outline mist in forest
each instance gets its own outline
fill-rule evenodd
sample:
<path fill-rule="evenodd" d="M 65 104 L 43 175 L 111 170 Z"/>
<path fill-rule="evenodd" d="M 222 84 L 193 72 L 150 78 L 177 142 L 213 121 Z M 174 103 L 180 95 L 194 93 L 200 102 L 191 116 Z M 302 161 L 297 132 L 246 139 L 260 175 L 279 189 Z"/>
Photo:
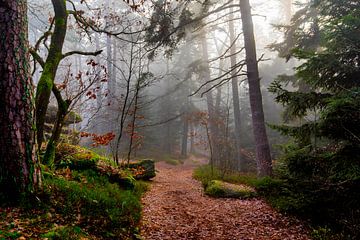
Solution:
<path fill-rule="evenodd" d="M 230 4 L 223 2 L 209 4 L 207 11 L 216 11 L 193 24 L 184 25 L 180 33 L 174 32 L 166 47 L 148 44 L 161 36 L 150 36 L 155 32 L 147 32 L 146 28 L 154 22 L 153 12 L 158 9 L 148 7 L 146 3 L 134 11 L 121 1 L 88 1 L 87 5 L 75 3 L 77 10 L 85 11 L 81 17 L 94 19 L 94 23 L 101 27 L 104 32 L 91 32 L 76 25 L 74 19 L 69 19 L 70 24 L 64 44 L 64 49 L 71 51 L 103 51 L 96 56 L 73 55 L 62 62 L 56 75 L 56 84 L 64 87 L 68 96 L 75 95 L 84 90 L 79 84 L 90 85 L 71 107 L 73 111 L 80 115 L 82 120 L 67 126 L 80 134 L 78 140 L 82 145 L 93 148 L 102 153 L 122 161 L 128 158 L 155 157 L 155 158 L 184 157 L 193 154 L 212 155 L 209 144 L 209 128 L 217 128 L 217 135 L 212 136 L 214 144 L 225 151 L 217 154 L 217 162 L 223 157 L 231 165 L 235 165 L 238 146 L 249 168 L 255 168 L 254 147 L 247 81 L 244 68 L 236 72 L 236 80 L 232 80 L 232 64 L 243 65 L 245 56 L 239 10 L 232 8 L 217 9 Z M 294 61 L 287 62 L 277 57 L 277 53 L 269 49 L 269 45 L 278 41 L 283 37 L 274 25 L 288 24 L 295 7 L 285 1 L 258 1 L 253 2 L 254 25 L 266 123 L 277 124 L 281 122 L 282 107 L 274 101 L 274 96 L 267 91 L 270 83 L 281 74 L 291 74 L 295 65 Z M 31 44 L 35 45 L 37 40 L 46 32 L 52 20 L 53 12 L 50 1 L 29 1 L 29 32 Z M 164 11 L 173 12 L 174 19 L 169 29 L 181 24 L 181 15 L 179 8 L 196 18 L 201 15 L 203 6 L 193 3 L 189 7 L 171 2 Z M 269 139 L 273 158 L 278 154 L 275 145 L 283 143 L 284 138 L 268 127 Z M 91 134 L 98 136 L 108 136 L 112 140 L 106 141 L 104 145 L 92 142 Z M 41 74 L 41 68 L 36 68 L 33 74 L 36 84 Z M 42 40 L 45 45 L 40 47 L 40 54 L 46 52 L 47 38 Z M 209 71 L 210 79 L 204 81 L 204 71 Z M 207 56 L 202 55 L 205 40 L 207 47 Z M 234 97 L 238 99 L 238 109 L 234 111 Z M 52 96 L 50 105 L 56 106 L 56 98 Z M 236 54 L 236 64 L 230 58 Z M 232 85 L 237 85 L 235 94 Z M 235 121 L 239 121 L 239 126 L 235 126 Z M 240 141 L 242 145 L 237 145 L 236 141 Z"/>

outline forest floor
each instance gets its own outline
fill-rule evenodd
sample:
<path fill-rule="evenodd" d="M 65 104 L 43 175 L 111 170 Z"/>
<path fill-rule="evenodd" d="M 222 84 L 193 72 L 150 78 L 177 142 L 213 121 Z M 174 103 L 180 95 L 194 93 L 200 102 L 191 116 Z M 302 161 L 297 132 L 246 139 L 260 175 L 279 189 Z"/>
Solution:
<path fill-rule="evenodd" d="M 246 240 L 261 240 L 310 239 L 308 232 L 304 224 L 300 221 L 283 215 L 277 212 L 268 205 L 264 200 L 260 199 L 241 200 L 237 199 L 218 199 L 209 197 L 204 195 L 201 183 L 192 178 L 194 168 L 200 164 L 204 164 L 204 160 L 188 159 L 184 164 L 175 166 L 160 162 L 156 164 L 157 175 L 154 179 L 150 189 L 143 198 L 144 210 L 143 208 L 142 235 L 146 240 L 159 239 L 166 240 L 183 239 L 189 240 L 193 239 L 220 240 Z"/>

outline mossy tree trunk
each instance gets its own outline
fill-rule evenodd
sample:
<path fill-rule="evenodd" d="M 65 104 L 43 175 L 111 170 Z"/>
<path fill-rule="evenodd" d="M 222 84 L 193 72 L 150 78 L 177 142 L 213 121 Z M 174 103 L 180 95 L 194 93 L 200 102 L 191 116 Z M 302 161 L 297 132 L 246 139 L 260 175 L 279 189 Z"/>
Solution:
<path fill-rule="evenodd" d="M 52 0 L 55 16 L 54 20 L 55 26 L 54 31 L 51 37 L 51 42 L 48 55 L 46 60 L 43 66 L 43 71 L 37 86 L 36 97 L 36 117 L 37 139 L 40 148 L 43 141 L 45 117 L 49 102 L 52 89 L 53 89 L 54 81 L 59 64 L 63 57 L 62 50 L 63 47 L 67 29 L 67 21 L 68 15 L 66 7 L 66 1 L 62 0 Z"/>
<path fill-rule="evenodd" d="M 11 0 L 0 0 L 0 66 L 0 196 L 10 200 L 17 200 L 23 193 L 33 193 L 41 183 L 41 173 L 38 160 L 36 153 L 35 141 L 34 120 L 33 87 L 30 74 L 29 55 L 27 28 L 27 0 L 21 0 L 15 1 Z"/>
<path fill-rule="evenodd" d="M 260 83 L 260 80 L 258 67 L 258 63 L 252 18 L 249 0 L 240 0 L 240 7 L 242 24 L 246 56 L 247 76 L 248 78 L 250 103 L 252 116 L 253 130 L 255 142 L 256 152 L 257 168 L 259 177 L 272 175 L 272 163 L 270 151 L 270 147 L 268 141 L 265 124 Z"/>
<path fill-rule="evenodd" d="M 55 154 L 56 146 L 59 142 L 61 136 L 61 132 L 63 127 L 65 118 L 69 112 L 69 109 L 71 102 L 70 100 L 64 100 L 61 95 L 60 91 L 54 86 L 53 88 L 53 92 L 57 100 L 58 106 L 57 118 L 52 131 L 52 134 L 47 145 L 46 151 L 43 160 L 44 164 L 48 165 L 48 166 L 52 167 L 54 166 Z"/>

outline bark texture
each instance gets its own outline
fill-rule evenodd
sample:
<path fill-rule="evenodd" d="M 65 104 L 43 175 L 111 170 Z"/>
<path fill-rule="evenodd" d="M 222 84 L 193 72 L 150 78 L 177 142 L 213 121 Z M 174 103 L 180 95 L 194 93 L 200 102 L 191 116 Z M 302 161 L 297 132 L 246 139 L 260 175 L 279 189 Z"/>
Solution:
<path fill-rule="evenodd" d="M 9 0 L 0 0 L 0 109 L 0 197 L 17 198 L 22 194 L 28 192 L 33 192 L 40 183 L 40 169 L 35 151 L 35 134 L 33 126 L 34 122 L 33 113 L 34 109 L 33 100 L 33 87 L 30 72 L 27 27 L 27 0 L 21 0 L 17 1 Z"/>
<path fill-rule="evenodd" d="M 272 164 L 269 144 L 266 131 L 262 101 L 262 97 L 260 85 L 260 81 L 256 51 L 256 46 L 255 42 L 251 10 L 249 0 L 240 0 L 240 4 L 241 16 L 244 39 L 246 58 L 247 74 L 249 85 L 249 93 L 251 110 L 252 116 L 253 130 L 256 148 L 256 155 L 258 175 L 261 176 L 268 176 L 272 174 Z"/>

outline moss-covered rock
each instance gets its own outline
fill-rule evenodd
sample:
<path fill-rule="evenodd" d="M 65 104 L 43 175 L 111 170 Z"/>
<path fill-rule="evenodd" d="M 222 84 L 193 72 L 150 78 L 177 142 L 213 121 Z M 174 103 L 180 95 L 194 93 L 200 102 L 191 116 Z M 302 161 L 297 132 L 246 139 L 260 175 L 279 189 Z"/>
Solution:
<path fill-rule="evenodd" d="M 49 105 L 46 112 L 45 121 L 47 123 L 53 124 L 57 119 L 57 115 L 58 107 L 54 105 Z M 72 112 L 68 113 L 64 120 L 64 125 L 66 126 L 71 124 L 78 123 L 82 121 L 82 119 L 80 115 L 74 111 L 70 111 Z"/>
<path fill-rule="evenodd" d="M 121 186 L 126 189 L 130 189 L 134 188 L 135 180 L 148 180 L 155 177 L 155 165 L 153 160 L 143 160 L 132 162 L 125 168 L 121 168 L 113 166 L 109 163 L 110 160 L 100 156 L 92 151 L 75 145 L 67 144 L 59 144 L 56 149 L 55 160 L 55 164 L 56 168 L 68 168 L 71 170 L 79 170 L 77 171 L 91 170 L 108 178 L 110 182 L 119 184 Z"/>
<path fill-rule="evenodd" d="M 208 184 L 205 190 L 205 193 L 210 196 L 214 197 L 225 198 L 239 198 L 244 199 L 254 197 L 256 196 L 256 193 L 254 189 L 248 186 L 244 185 L 240 185 L 227 183 L 219 180 L 213 180 L 208 183 Z"/>
<path fill-rule="evenodd" d="M 59 168 L 64 168 L 68 167 L 73 170 L 86 170 L 88 169 L 97 170 L 97 164 L 100 159 L 100 156 L 92 151 L 78 146 L 67 144 L 59 144 L 56 149 L 55 160 L 55 166 Z"/>
<path fill-rule="evenodd" d="M 148 180 L 156 176 L 155 169 L 155 161 L 150 159 L 145 159 L 147 160 L 142 160 L 134 162 L 132 162 L 127 166 L 131 171 L 133 174 L 135 179 Z"/>

